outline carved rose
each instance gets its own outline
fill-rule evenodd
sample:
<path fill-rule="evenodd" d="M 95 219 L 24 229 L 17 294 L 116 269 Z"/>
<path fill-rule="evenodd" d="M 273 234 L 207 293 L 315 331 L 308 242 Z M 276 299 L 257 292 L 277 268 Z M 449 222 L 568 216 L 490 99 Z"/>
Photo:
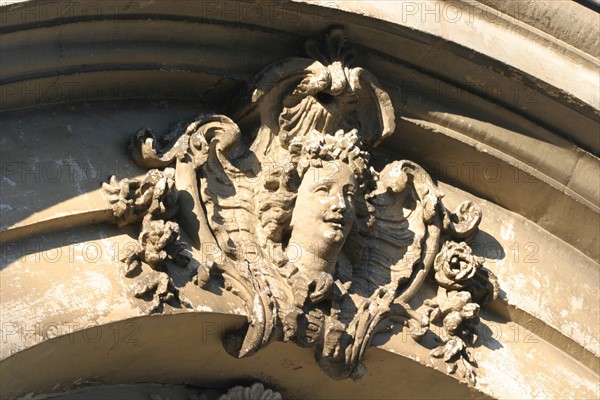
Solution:
<path fill-rule="evenodd" d="M 445 243 L 441 251 L 436 257 L 434 262 L 435 278 L 439 285 L 449 290 L 463 290 L 470 283 L 471 279 L 476 275 L 477 269 L 481 267 L 483 260 L 479 257 L 473 255 L 472 250 L 466 243 L 462 242 L 459 243 L 450 241 Z"/>

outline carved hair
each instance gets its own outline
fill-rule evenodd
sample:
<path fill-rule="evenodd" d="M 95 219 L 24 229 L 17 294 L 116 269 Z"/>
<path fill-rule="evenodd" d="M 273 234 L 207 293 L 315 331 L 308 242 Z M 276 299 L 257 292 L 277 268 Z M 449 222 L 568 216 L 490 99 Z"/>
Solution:
<path fill-rule="evenodd" d="M 363 184 L 365 174 L 368 170 L 367 166 L 369 154 L 360 150 L 360 141 L 356 130 L 354 129 L 348 132 L 338 131 L 333 135 L 324 135 L 316 131 L 312 131 L 307 136 L 293 138 L 290 143 L 289 150 L 292 162 L 296 167 L 297 172 L 300 177 L 303 177 L 306 171 L 311 167 L 323 167 L 323 161 L 342 161 L 350 167 L 359 185 Z"/>

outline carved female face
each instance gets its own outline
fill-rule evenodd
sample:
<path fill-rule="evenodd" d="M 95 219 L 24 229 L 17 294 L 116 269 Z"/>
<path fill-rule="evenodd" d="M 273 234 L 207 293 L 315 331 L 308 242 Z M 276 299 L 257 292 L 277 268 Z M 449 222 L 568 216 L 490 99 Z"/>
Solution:
<path fill-rule="evenodd" d="M 323 162 L 323 167 L 310 167 L 305 174 L 297 193 L 297 197 L 291 222 L 292 234 L 290 241 L 311 253 L 329 257 L 336 257 L 349 233 L 355 217 L 353 196 L 357 186 L 356 180 L 349 166 L 340 161 Z"/>

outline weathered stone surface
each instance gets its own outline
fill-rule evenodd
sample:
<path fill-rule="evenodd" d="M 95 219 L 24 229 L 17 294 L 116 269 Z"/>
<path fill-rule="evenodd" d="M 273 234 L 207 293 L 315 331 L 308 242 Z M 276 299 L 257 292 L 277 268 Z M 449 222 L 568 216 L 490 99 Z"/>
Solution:
<path fill-rule="evenodd" d="M 527 12 L 486 2 L 452 4 L 452 10 L 473 13 L 449 24 L 446 3 L 390 2 L 330 5 L 222 2 L 213 10 L 194 2 L 183 8 L 133 1 L 127 8 L 89 7 L 91 2 L 70 3 L 56 19 L 41 2 L 27 1 L 2 6 L 2 136 L 1 227 L 2 397 L 82 388 L 91 382 L 110 385 L 137 382 L 191 383 L 221 390 L 258 381 L 290 398 L 463 397 L 486 394 L 498 398 L 594 398 L 599 394 L 598 292 L 599 166 L 597 56 L 592 37 L 582 33 L 592 17 L 579 3 L 564 4 L 581 17 L 578 29 L 562 29 L 555 5 L 536 1 Z M 352 45 L 344 46 L 345 32 L 330 28 L 344 21 Z M 520 54 L 534 54 L 547 60 L 543 67 Z M 240 360 L 225 357 L 222 340 L 230 354 L 254 356 Z M 331 381 L 328 377 L 364 379 L 360 383 Z M 262 14 L 255 18 L 240 10 L 249 7 Z M 289 340 L 309 349 L 279 344 Z"/>

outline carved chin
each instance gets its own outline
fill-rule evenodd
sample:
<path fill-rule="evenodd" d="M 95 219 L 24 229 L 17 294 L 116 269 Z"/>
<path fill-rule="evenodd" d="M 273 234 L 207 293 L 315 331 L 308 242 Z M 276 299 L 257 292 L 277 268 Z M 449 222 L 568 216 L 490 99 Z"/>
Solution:
<path fill-rule="evenodd" d="M 345 236 L 342 230 L 337 228 L 329 228 L 324 231 L 323 235 L 326 241 L 330 243 L 339 243 L 343 241 L 345 237 Z"/>

